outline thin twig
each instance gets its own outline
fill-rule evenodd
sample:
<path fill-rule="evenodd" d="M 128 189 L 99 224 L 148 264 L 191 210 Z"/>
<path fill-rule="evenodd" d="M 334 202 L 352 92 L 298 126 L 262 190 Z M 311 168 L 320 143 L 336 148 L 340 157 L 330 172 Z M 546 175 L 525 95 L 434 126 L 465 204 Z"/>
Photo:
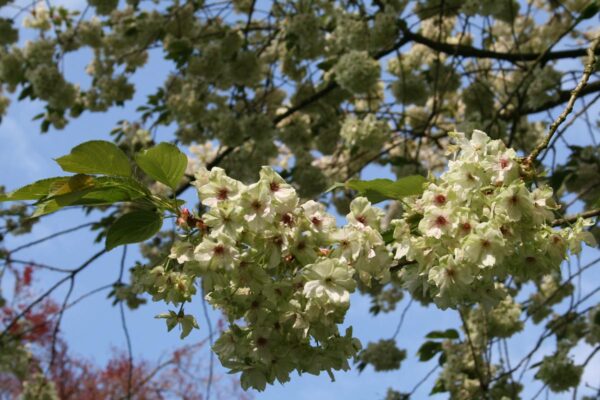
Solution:
<path fill-rule="evenodd" d="M 210 354 L 209 359 L 209 372 L 206 390 L 205 400 L 210 400 L 211 389 L 213 377 L 214 369 L 214 353 L 212 349 L 214 336 L 213 331 L 212 324 L 209 316 L 204 291 L 202 287 L 202 304 L 204 317 L 206 322 L 209 333 Z"/>
<path fill-rule="evenodd" d="M 24 244 L 13 249 L 8 251 L 11 255 L 19 251 L 33 246 L 44 242 L 62 235 L 67 234 L 92 225 L 95 223 L 89 222 L 84 224 L 58 232 L 52 234 L 40 239 Z"/>
<path fill-rule="evenodd" d="M 126 400 L 132 400 L 133 378 L 133 357 L 132 344 L 126 320 L 125 316 L 124 307 L 124 302 L 122 299 L 119 303 L 121 324 L 125 336 L 128 354 L 127 388 Z M 127 253 L 127 246 L 124 246 L 120 263 L 120 269 L 117 283 L 121 283 L 122 281 Z"/>
<path fill-rule="evenodd" d="M 48 369 L 51 369 L 54 363 L 56 355 L 56 344 L 60 327 L 64 313 L 66 309 L 66 306 L 74 288 L 75 278 L 72 276 L 70 280 L 69 288 L 63 302 L 62 306 L 58 315 L 58 318 L 55 325 L 52 337 L 51 356 L 49 366 L 48 364 Z"/>
<path fill-rule="evenodd" d="M 412 396 L 421 385 L 427 381 L 440 366 L 439 365 L 435 365 L 420 381 L 416 383 L 412 390 L 410 392 L 408 398 L 412 397 Z"/>
<path fill-rule="evenodd" d="M 395 339 L 399 333 L 404 321 L 406 315 L 413 302 L 413 298 L 410 299 L 410 300 L 403 310 L 398 324 L 391 338 Z"/>
<path fill-rule="evenodd" d="M 42 294 L 31 303 L 15 317 L 11 321 L 4 329 L 0 334 L 0 338 L 5 337 L 8 333 L 16 324 L 16 323 L 28 313 L 38 304 L 51 294 L 55 290 L 68 280 L 73 279 L 77 274 L 83 270 L 106 252 L 106 249 L 103 249 L 85 261 L 82 265 L 75 269 L 71 271 L 71 273 L 58 281 Z"/>
<path fill-rule="evenodd" d="M 542 141 L 531 153 L 524 161 L 524 165 L 528 165 L 531 166 L 538 156 L 548 145 L 557 129 L 566 119 L 573 109 L 575 102 L 583 88 L 585 87 L 593 71 L 596 60 L 595 50 L 599 48 L 600 44 L 600 38 L 596 38 L 592 43 L 588 50 L 588 59 L 585 65 L 582 76 L 579 82 L 572 92 L 566 107 L 556 120 L 550 126 L 547 134 Z"/>

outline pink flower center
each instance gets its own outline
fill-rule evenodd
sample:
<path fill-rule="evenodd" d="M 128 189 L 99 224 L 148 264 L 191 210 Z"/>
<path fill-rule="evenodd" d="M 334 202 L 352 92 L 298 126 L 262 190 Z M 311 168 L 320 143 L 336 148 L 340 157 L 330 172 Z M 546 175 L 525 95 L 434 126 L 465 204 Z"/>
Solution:
<path fill-rule="evenodd" d="M 225 253 L 225 249 L 223 245 L 222 244 L 218 244 L 218 245 L 214 247 L 213 252 L 214 255 L 217 256 L 221 256 Z"/>
<path fill-rule="evenodd" d="M 218 200 L 225 200 L 227 199 L 229 194 L 229 190 L 226 188 L 220 188 L 217 192 L 217 196 L 216 196 Z"/>
<path fill-rule="evenodd" d="M 439 226 L 443 226 L 447 225 L 448 221 L 445 216 L 441 215 L 439 215 L 435 220 L 435 225 Z"/>
<path fill-rule="evenodd" d="M 439 194 L 435 196 L 435 202 L 439 205 L 444 205 L 446 202 L 446 196 L 442 194 Z"/>
<path fill-rule="evenodd" d="M 261 207 L 262 209 L 262 204 L 258 200 L 254 200 L 251 204 L 251 207 L 256 211 L 260 211 Z"/>
<path fill-rule="evenodd" d="M 290 213 L 286 213 L 281 216 L 281 220 L 285 225 L 292 226 L 293 224 L 293 217 Z"/>

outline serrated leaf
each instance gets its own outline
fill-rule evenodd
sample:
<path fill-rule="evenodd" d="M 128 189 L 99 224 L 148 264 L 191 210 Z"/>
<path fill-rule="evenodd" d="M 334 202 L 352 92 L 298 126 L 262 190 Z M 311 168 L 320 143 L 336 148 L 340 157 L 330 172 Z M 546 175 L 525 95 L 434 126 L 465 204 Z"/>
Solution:
<path fill-rule="evenodd" d="M 48 197 L 51 197 L 63 195 L 75 192 L 83 191 L 83 190 L 94 187 L 94 177 L 90 175 L 82 174 L 78 174 L 71 177 L 65 182 L 58 182 L 51 184 L 50 189 L 49 187 Z"/>
<path fill-rule="evenodd" d="M 424 362 L 429 360 L 433 358 L 438 352 L 442 351 L 442 344 L 439 342 L 428 341 L 422 344 L 417 353 L 420 361 Z"/>
<path fill-rule="evenodd" d="M 444 331 L 433 331 L 429 332 L 426 336 L 426 338 L 437 339 L 458 339 L 459 337 L 459 332 L 454 329 L 448 329 Z"/>
<path fill-rule="evenodd" d="M 71 177 L 55 177 L 51 178 L 43 179 L 18 189 L 6 195 L 0 197 L 0 201 L 7 201 L 30 200 L 37 200 L 47 196 L 54 185 L 68 182 Z"/>
<path fill-rule="evenodd" d="M 589 19 L 595 16 L 600 10 L 600 1 L 596 0 L 592 0 L 582 11 L 577 19 L 582 20 Z"/>
<path fill-rule="evenodd" d="M 156 212 L 147 210 L 139 210 L 125 214 L 115 221 L 107 231 L 106 244 L 106 249 L 110 250 L 120 245 L 124 244 L 137 243 L 142 242 L 154 236 L 160 229 L 162 225 L 162 216 Z"/>
<path fill-rule="evenodd" d="M 83 143 L 75 147 L 71 150 L 70 154 L 60 157 L 55 160 L 61 167 L 65 171 L 77 173 L 114 175 L 121 176 L 131 176 L 131 168 L 129 160 L 124 152 L 112 142 L 97 140 Z"/>
<path fill-rule="evenodd" d="M 36 208 L 34 212 L 31 216 L 31 218 L 36 218 L 56 211 L 60 209 L 62 207 L 54 200 L 48 200 L 50 201 L 45 201 L 38 204 L 37 204 Z"/>
<path fill-rule="evenodd" d="M 447 391 L 444 384 L 444 381 L 438 378 L 432 389 L 429 394 L 432 395 L 438 393 L 446 392 Z"/>
<path fill-rule="evenodd" d="M 56 182 L 50 185 L 48 196 L 43 198 L 36 204 L 37 208 L 32 216 L 37 217 L 56 211 L 63 207 L 80 205 L 91 206 L 109 205 L 119 202 L 127 202 L 134 201 L 146 195 L 148 191 L 140 183 L 131 178 L 125 177 L 96 177 L 82 174 L 78 174 L 65 181 Z"/>
<path fill-rule="evenodd" d="M 423 193 L 423 185 L 426 181 L 426 178 L 420 175 L 412 175 L 393 181 L 389 179 L 376 179 L 367 181 L 355 180 L 350 180 L 345 183 L 345 188 L 356 190 L 362 195 L 366 196 L 372 203 L 377 203 L 386 200 L 399 200 L 408 196 L 418 195 Z"/>
<path fill-rule="evenodd" d="M 147 175 L 160 182 L 165 184 L 173 189 L 175 189 L 183 177 L 187 166 L 187 158 L 185 154 L 180 151 L 177 147 L 169 143 L 163 142 L 135 156 L 135 160 L 138 165 Z"/>

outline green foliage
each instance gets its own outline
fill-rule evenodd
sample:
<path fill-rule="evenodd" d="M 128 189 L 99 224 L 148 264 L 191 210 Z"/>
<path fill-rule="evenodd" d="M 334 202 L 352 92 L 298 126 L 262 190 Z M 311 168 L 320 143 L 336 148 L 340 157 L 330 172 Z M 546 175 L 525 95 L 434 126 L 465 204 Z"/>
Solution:
<path fill-rule="evenodd" d="M 367 181 L 355 180 L 350 180 L 344 183 L 337 183 L 328 190 L 331 191 L 341 187 L 357 191 L 361 195 L 367 197 L 372 203 L 376 203 L 387 200 L 400 200 L 406 197 L 418 195 L 423 192 L 423 188 L 426 178 L 419 175 L 414 175 L 401 178 L 395 181 L 387 179 L 376 179 Z"/>
<path fill-rule="evenodd" d="M 25 186 L 5 195 L 0 196 L 0 201 L 36 200 L 40 199 L 47 196 L 51 192 L 51 188 L 59 185 L 64 184 L 70 180 L 70 177 L 54 177 L 40 180 Z"/>
<path fill-rule="evenodd" d="M 525 320 L 544 324 L 560 349 L 537 365 L 537 377 L 552 390 L 567 390 L 578 384 L 584 368 L 570 361 L 569 352 L 582 340 L 598 344 L 598 312 L 584 316 L 575 303 L 565 315 L 556 312 L 561 302 L 576 293 L 576 272 L 560 273 L 563 260 L 600 235 L 597 222 L 571 219 L 561 228 L 556 226 L 572 203 L 589 210 L 600 208 L 600 159 L 596 142 L 576 135 L 579 146 L 560 147 L 572 140 L 566 128 L 583 116 L 591 136 L 598 127 L 590 117 L 598 98 L 598 58 L 583 61 L 590 76 L 565 123 L 530 166 L 525 157 L 545 138 L 550 124 L 570 98 L 582 71 L 574 61 L 585 56 L 598 32 L 593 22 L 600 10 L 599 1 L 546 2 L 433 0 L 225 2 L 212 1 L 157 2 L 90 0 L 88 13 L 46 2 L 29 2 L 0 20 L 0 123 L 14 101 L 37 101 L 45 108 L 35 117 L 42 133 L 65 128 L 71 121 L 127 104 L 133 99 L 137 72 L 149 62 L 152 49 L 160 48 L 168 68 L 154 69 L 146 102 L 114 127 L 114 142 L 86 141 L 55 161 L 71 175 L 45 179 L 0 196 L 0 201 L 31 201 L 0 209 L 0 237 L 27 232 L 38 218 L 69 206 L 106 212 L 93 227 L 108 248 L 141 241 L 144 261 L 132 269 L 132 284 L 118 282 L 110 296 L 135 309 L 145 293 L 180 310 L 161 315 L 170 331 L 179 325 L 185 337 L 197 324 L 193 316 L 183 314 L 183 305 L 195 297 L 200 284 L 212 305 L 224 311 L 229 323 L 214 347 L 225 368 L 241 374 L 241 386 L 262 389 L 276 381 L 286 382 L 293 371 L 315 373 L 349 369 L 348 359 L 358 354 L 359 370 L 370 364 L 380 371 L 397 369 L 406 355 L 391 339 L 369 344 L 363 351 L 350 330 L 339 332 L 355 288 L 372 297 L 372 313 L 394 311 L 405 294 L 423 304 L 460 309 L 465 335 L 454 329 L 430 331 L 417 355 L 422 362 L 437 358 L 441 370 L 430 393 L 447 392 L 451 400 L 517 398 L 522 387 L 506 374 L 508 359 L 488 356 L 491 346 L 526 328 Z M 62 66 L 75 51 L 90 54 L 86 82 L 72 81 Z M 181 209 L 183 202 L 172 197 L 196 186 L 202 206 L 197 212 Z M 361 180 L 365 169 L 376 165 L 393 174 L 392 179 Z M 323 205 L 307 199 L 317 197 L 349 217 L 341 228 Z M 166 130 L 175 143 L 191 147 L 184 153 L 170 143 L 152 144 Z M 493 142 L 479 130 L 469 139 L 450 132 L 485 128 Z M 164 218 L 174 218 L 178 228 L 159 232 Z M 328 197 L 320 192 L 335 181 L 340 190 Z M 408 399 L 409 393 L 389 390 L 388 399 Z M 523 287 L 536 289 L 523 302 Z M 34 375 L 23 388 L 38 386 Z M 11 252 L 0 247 L 0 255 L 8 260 Z M 551 166 L 552 172 L 540 173 L 541 166 Z M 380 209 L 370 204 L 389 201 Z"/>
<path fill-rule="evenodd" d="M 130 178 L 125 178 L 117 176 L 103 176 L 99 177 L 81 174 L 77 174 L 64 181 L 58 181 L 50 187 L 48 193 L 36 203 L 37 208 L 33 216 L 37 217 L 43 215 L 56 211 L 63 207 L 80 205 L 87 206 L 96 206 L 109 205 L 120 202 L 129 202 L 137 200 L 146 201 L 150 192 L 138 182 Z"/>
<path fill-rule="evenodd" d="M 137 164 L 146 174 L 156 180 L 174 189 L 177 187 L 184 175 L 187 165 L 187 157 L 175 146 L 169 143 L 163 142 L 154 147 L 137 154 L 135 158 Z"/>
<path fill-rule="evenodd" d="M 444 331 L 432 331 L 428 333 L 425 337 L 431 339 L 459 339 L 459 332 L 454 329 L 448 329 Z"/>
<path fill-rule="evenodd" d="M 115 221 L 110 227 L 107 233 L 106 242 L 106 249 L 110 250 L 120 245 L 141 242 L 146 240 L 154 236 L 159 231 L 162 226 L 162 216 L 155 211 L 145 210 L 137 210 L 125 214 Z"/>
<path fill-rule="evenodd" d="M 590 19 L 600 12 L 600 1 L 596 0 L 591 0 L 581 12 L 579 15 L 578 19 L 581 20 Z"/>
<path fill-rule="evenodd" d="M 140 209 L 125 213 L 110 226 L 106 234 L 106 247 L 108 251 L 119 245 L 145 241 L 159 232 L 163 221 L 162 212 L 167 211 L 177 214 L 181 201 L 153 195 L 145 185 L 131 176 L 130 162 L 125 153 L 112 143 L 103 141 L 90 141 L 77 146 L 68 155 L 58 158 L 57 162 L 64 170 L 78 173 L 72 176 L 43 179 L 0 197 L 0 201 L 35 200 L 36 209 L 31 217 L 39 217 L 69 206 L 105 206 L 120 203 L 131 203 Z M 150 176 L 173 187 L 182 179 L 187 163 L 187 157 L 171 144 L 162 143 L 157 146 L 137 155 L 136 161 Z"/>
<path fill-rule="evenodd" d="M 442 351 L 442 344 L 439 342 L 429 341 L 425 341 L 420 347 L 417 352 L 418 357 L 419 355 L 419 360 L 423 362 L 431 360 L 435 355 Z"/>
<path fill-rule="evenodd" d="M 127 177 L 131 175 L 131 168 L 129 159 L 121 149 L 111 142 L 97 140 L 83 143 L 73 148 L 70 154 L 60 157 L 55 160 L 65 172 L 70 172 L 88 174 L 99 174 L 123 176 Z"/>
<path fill-rule="evenodd" d="M 194 316 L 192 315 L 187 315 L 182 312 L 176 312 L 171 310 L 167 313 L 163 313 L 156 316 L 155 318 L 161 319 L 165 319 L 167 326 L 169 332 L 177 326 L 180 326 L 181 330 L 180 338 L 182 339 L 189 335 L 193 328 L 199 329 L 199 326 Z"/>

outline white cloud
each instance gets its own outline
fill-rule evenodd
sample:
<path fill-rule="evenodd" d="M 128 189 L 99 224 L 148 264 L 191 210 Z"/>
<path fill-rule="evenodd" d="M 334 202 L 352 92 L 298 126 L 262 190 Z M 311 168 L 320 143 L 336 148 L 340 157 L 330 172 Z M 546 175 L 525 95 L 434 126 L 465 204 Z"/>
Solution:
<path fill-rule="evenodd" d="M 46 164 L 45 159 L 34 147 L 32 141 L 32 135 L 28 134 L 26 128 L 17 120 L 11 117 L 5 117 L 0 126 L 0 142 L 2 145 L 0 148 L 0 167 L 3 171 L 3 175 L 2 184 L 14 182 L 5 182 L 6 178 L 18 179 L 21 183 L 39 177 L 42 173 Z"/>

